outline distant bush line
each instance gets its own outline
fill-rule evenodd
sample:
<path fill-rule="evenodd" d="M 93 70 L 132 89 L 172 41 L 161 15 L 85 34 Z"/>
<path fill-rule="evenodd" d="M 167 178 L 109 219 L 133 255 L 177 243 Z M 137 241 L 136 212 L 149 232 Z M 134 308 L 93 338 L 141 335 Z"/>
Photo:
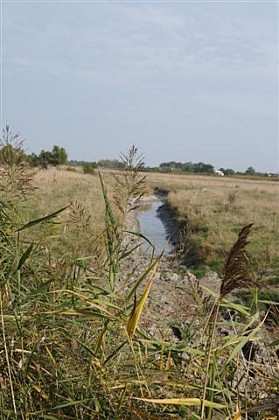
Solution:
<path fill-rule="evenodd" d="M 39 154 L 32 153 L 28 154 L 22 150 L 20 158 L 32 167 L 38 167 L 46 169 L 50 166 L 67 165 L 82 167 L 85 174 L 93 174 L 96 168 L 119 169 L 117 170 L 125 169 L 125 162 L 122 158 L 118 159 L 102 159 L 98 161 L 68 160 L 68 154 L 65 148 L 54 144 L 51 150 L 41 150 Z M 196 163 L 190 162 L 184 162 L 170 161 L 161 163 L 157 166 L 143 166 L 140 171 L 161 172 L 166 172 L 202 174 L 222 175 L 227 176 L 241 175 L 253 177 L 256 176 L 267 176 L 271 178 L 278 178 L 278 174 L 274 173 L 265 173 L 257 172 L 251 165 L 243 172 L 228 168 L 220 168 L 216 169 L 212 164 L 200 162 Z M 13 142 L 15 140 L 22 142 L 20 133 L 12 134 L 8 125 L 3 129 L 3 133 L 0 146 L 0 162 L 8 157 L 13 160 L 13 156 L 17 156 L 17 148 Z"/>

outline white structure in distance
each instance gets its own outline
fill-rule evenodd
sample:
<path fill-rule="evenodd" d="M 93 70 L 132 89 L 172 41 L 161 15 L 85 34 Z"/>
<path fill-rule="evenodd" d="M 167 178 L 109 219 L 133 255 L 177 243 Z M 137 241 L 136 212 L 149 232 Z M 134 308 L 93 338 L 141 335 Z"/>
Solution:
<path fill-rule="evenodd" d="M 214 171 L 214 174 L 218 176 L 222 176 L 223 178 L 224 174 L 221 170 L 219 170 L 214 168 L 213 173 Z"/>

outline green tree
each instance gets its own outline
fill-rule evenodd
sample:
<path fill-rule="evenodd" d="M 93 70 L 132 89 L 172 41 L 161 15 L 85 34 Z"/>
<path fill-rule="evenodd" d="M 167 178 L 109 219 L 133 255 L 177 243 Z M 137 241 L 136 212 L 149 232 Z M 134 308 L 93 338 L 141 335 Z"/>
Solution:
<path fill-rule="evenodd" d="M 209 164 L 206 164 L 202 162 L 200 162 L 193 165 L 194 172 L 201 173 L 213 173 L 214 169 L 213 165 Z"/>
<path fill-rule="evenodd" d="M 49 151 L 42 150 L 39 155 L 38 158 L 39 163 L 42 168 L 47 169 L 48 165 L 51 164 L 52 164 L 51 152 Z"/>
<path fill-rule="evenodd" d="M 26 158 L 31 167 L 36 167 L 40 166 L 40 161 L 39 156 L 34 153 L 27 155 Z"/>
<path fill-rule="evenodd" d="M 188 172 L 194 172 L 194 165 L 196 165 L 191 162 L 187 162 L 183 164 L 183 171 Z"/>
<path fill-rule="evenodd" d="M 219 170 L 223 172 L 224 174 L 228 176 L 236 174 L 235 173 L 235 171 L 234 170 L 229 168 L 225 169 L 226 168 L 220 168 Z"/>
<path fill-rule="evenodd" d="M 98 166 L 101 167 L 106 168 L 123 169 L 125 166 L 126 165 L 122 162 L 116 159 L 103 159 L 98 161 Z"/>
<path fill-rule="evenodd" d="M 95 170 L 97 167 L 97 166 L 96 162 L 87 162 L 82 165 L 84 173 L 85 174 L 91 174 L 91 175 L 95 174 Z"/>
<path fill-rule="evenodd" d="M 56 145 L 54 145 L 52 149 L 52 151 L 47 151 L 43 150 L 37 155 L 33 153 L 27 157 L 28 161 L 30 165 L 36 167 L 36 166 L 40 166 L 45 169 L 47 169 L 48 165 L 52 165 L 56 166 L 59 165 L 66 164 L 68 159 L 67 153 L 65 149 Z"/>
<path fill-rule="evenodd" d="M 245 174 L 249 175 L 253 175 L 257 172 L 255 170 L 251 165 L 250 168 L 249 166 L 245 172 Z"/>
<path fill-rule="evenodd" d="M 58 165 L 66 164 L 68 159 L 67 153 L 65 149 L 56 145 L 54 145 L 50 154 L 50 159 L 49 163 L 55 166 Z"/>

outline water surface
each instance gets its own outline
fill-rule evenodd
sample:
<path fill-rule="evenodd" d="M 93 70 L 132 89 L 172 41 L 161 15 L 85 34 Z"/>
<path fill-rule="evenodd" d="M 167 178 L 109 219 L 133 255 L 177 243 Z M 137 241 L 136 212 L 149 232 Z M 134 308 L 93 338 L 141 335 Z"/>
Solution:
<path fill-rule="evenodd" d="M 140 230 L 142 234 L 148 238 L 151 243 L 155 246 L 155 254 L 157 255 L 161 253 L 163 250 L 165 254 L 171 253 L 172 249 L 166 238 L 166 232 L 163 224 L 157 214 L 157 209 L 163 204 L 162 201 L 157 200 L 155 201 L 149 202 L 140 207 L 139 212 L 139 216 Z M 145 252 L 150 253 L 152 252 L 152 247 L 148 243 L 144 242 L 141 249 Z"/>

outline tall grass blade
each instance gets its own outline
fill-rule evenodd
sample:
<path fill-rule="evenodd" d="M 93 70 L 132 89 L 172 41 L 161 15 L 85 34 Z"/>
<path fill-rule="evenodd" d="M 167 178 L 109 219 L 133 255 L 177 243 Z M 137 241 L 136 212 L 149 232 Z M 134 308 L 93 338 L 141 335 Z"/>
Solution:
<path fill-rule="evenodd" d="M 122 232 L 127 233 L 133 235 L 145 240 L 152 248 L 155 248 L 151 241 L 144 235 L 140 232 L 137 232 L 125 230 Z"/>
<path fill-rule="evenodd" d="M 106 244 L 108 260 L 109 278 L 109 282 L 111 291 L 114 291 L 115 286 L 116 274 L 118 270 L 118 264 L 117 251 L 120 246 L 120 237 L 118 231 L 118 227 L 114 217 L 110 203 L 108 197 L 106 188 L 101 175 L 99 172 L 99 176 L 101 187 L 102 193 L 105 205 L 105 222 Z"/>
<path fill-rule="evenodd" d="M 20 270 L 26 261 L 27 261 L 31 254 L 34 246 L 34 244 L 32 243 L 23 254 L 20 259 L 17 267 L 17 270 Z"/>
<path fill-rule="evenodd" d="M 150 278 L 145 287 L 142 295 L 140 299 L 139 299 L 137 303 L 135 298 L 135 303 L 126 327 L 128 336 L 130 340 L 131 340 L 134 333 L 136 329 L 141 315 L 145 304 L 149 294 L 153 280 L 156 270 L 158 264 L 158 260 L 157 263 L 154 267 L 150 275 Z"/>
<path fill-rule="evenodd" d="M 134 399 L 155 404 L 173 405 L 190 406 L 201 406 L 202 402 L 202 400 L 198 398 L 175 398 L 157 399 L 153 399 L 132 397 Z M 226 407 L 225 405 L 205 400 L 204 403 L 205 407 L 209 407 L 217 409 L 222 409 Z"/>
<path fill-rule="evenodd" d="M 146 271 L 142 274 L 134 284 L 128 294 L 125 299 L 126 302 L 128 302 L 134 294 L 137 289 L 143 281 L 147 276 L 149 273 L 153 278 L 153 276 L 155 273 L 156 272 L 160 257 L 151 264 L 149 266 Z"/>
<path fill-rule="evenodd" d="M 48 221 L 54 218 L 59 214 L 69 207 L 67 206 L 57 211 L 46 216 L 29 222 L 18 229 L 17 228 L 17 232 L 19 232 L 34 226 L 41 223 Z"/>
<path fill-rule="evenodd" d="M 247 335 L 240 337 L 238 337 L 238 343 L 234 348 L 231 353 L 226 362 L 226 364 L 229 364 L 232 359 L 238 354 L 247 342 L 252 341 L 253 341 L 253 338 L 262 326 L 264 322 L 264 319 L 260 324 Z"/>

